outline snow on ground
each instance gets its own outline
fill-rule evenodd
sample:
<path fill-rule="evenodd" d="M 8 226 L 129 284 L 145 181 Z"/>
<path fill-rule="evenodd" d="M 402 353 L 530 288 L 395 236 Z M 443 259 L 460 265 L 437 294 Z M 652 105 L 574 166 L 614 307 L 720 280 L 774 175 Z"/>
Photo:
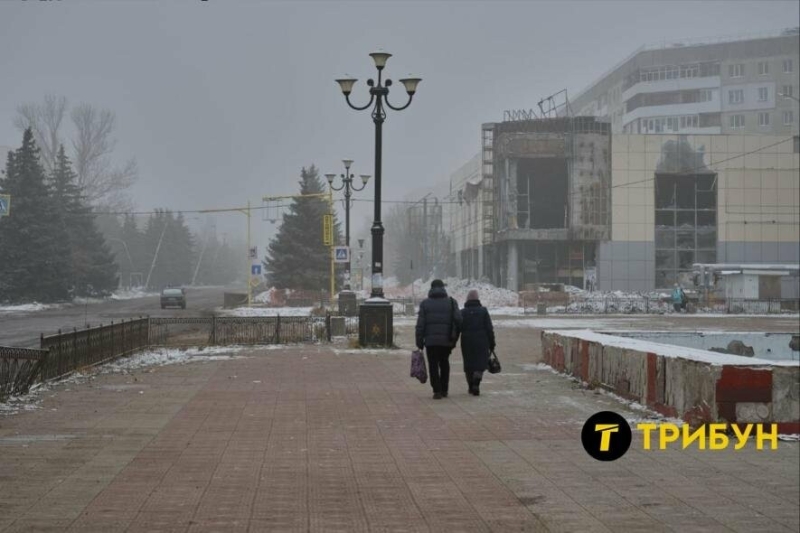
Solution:
<path fill-rule="evenodd" d="M 0 315 L 5 314 L 23 314 L 30 313 L 63 307 L 64 304 L 44 304 L 36 302 L 31 303 L 14 305 L 0 305 Z"/>
<path fill-rule="evenodd" d="M 63 379 L 34 384 L 27 394 L 9 397 L 5 402 L 0 402 L 0 415 L 6 415 L 38 409 L 45 393 L 51 392 L 55 386 L 64 385 L 77 385 L 94 380 L 98 375 L 111 374 L 126 374 L 138 369 L 170 365 L 233 359 L 247 356 L 235 355 L 235 353 L 249 348 L 244 346 L 231 346 L 229 347 L 212 347 L 184 349 L 158 349 L 140 353 L 127 357 L 123 357 L 106 364 L 91 368 L 83 372 L 75 372 Z"/>
<path fill-rule="evenodd" d="M 131 289 L 129 290 L 120 290 L 116 291 L 110 295 L 109 299 L 114 300 L 126 300 L 142 298 L 149 297 L 159 296 L 159 292 L 147 292 L 141 289 Z"/>
<path fill-rule="evenodd" d="M 140 353 L 127 357 L 120 358 L 110 363 L 98 367 L 97 373 L 102 374 L 124 373 L 145 367 L 170 365 L 175 364 L 185 364 L 191 362 L 232 359 L 238 356 L 231 355 L 246 348 L 241 346 L 231 347 L 211 347 L 183 349 L 159 349 Z"/>
<path fill-rule="evenodd" d="M 217 311 L 220 316 L 251 317 L 270 317 L 279 315 L 284 316 L 311 316 L 312 307 L 275 307 L 271 308 L 257 307 L 241 307 L 233 309 L 226 309 L 218 308 Z"/>

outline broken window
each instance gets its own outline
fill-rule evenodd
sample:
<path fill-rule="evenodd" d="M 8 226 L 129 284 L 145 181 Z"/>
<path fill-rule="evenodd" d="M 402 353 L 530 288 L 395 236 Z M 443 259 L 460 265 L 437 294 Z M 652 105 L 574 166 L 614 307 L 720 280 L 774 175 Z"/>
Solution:
<path fill-rule="evenodd" d="M 675 212 L 671 210 L 656 210 L 655 219 L 656 226 L 671 227 L 675 227 Z"/>
<path fill-rule="evenodd" d="M 566 227 L 566 213 L 568 198 L 567 162 L 565 158 L 524 158 L 519 160 L 517 169 L 520 191 L 526 191 L 525 205 L 517 205 L 520 213 L 527 212 L 528 222 L 526 227 L 537 229 L 562 228 Z"/>
<path fill-rule="evenodd" d="M 715 174 L 696 174 L 664 173 L 656 175 L 655 186 L 656 201 L 655 230 L 655 257 L 656 285 L 660 288 L 665 288 L 690 273 L 694 262 L 713 263 L 716 259 L 716 204 L 717 200 L 716 179 Z M 673 161 L 673 168 L 684 168 L 692 166 L 692 161 Z M 685 159 L 693 156 L 689 152 L 676 155 Z M 674 219 L 674 226 L 668 224 Z"/>

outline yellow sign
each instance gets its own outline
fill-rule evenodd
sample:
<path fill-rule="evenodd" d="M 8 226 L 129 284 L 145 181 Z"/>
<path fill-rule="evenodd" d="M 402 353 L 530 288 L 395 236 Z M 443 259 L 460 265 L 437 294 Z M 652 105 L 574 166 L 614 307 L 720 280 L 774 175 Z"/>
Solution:
<path fill-rule="evenodd" d="M 324 214 L 323 217 L 323 242 L 325 246 L 333 246 L 333 217 L 329 214 Z"/>

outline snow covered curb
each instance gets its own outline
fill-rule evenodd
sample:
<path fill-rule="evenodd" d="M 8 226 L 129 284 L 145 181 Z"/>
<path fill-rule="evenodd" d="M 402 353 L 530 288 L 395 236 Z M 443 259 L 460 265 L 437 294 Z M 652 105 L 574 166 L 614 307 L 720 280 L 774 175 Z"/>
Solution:
<path fill-rule="evenodd" d="M 661 413 L 697 424 L 717 421 L 776 423 L 781 433 L 800 433 L 800 422 L 792 392 L 800 376 L 800 363 L 789 361 L 773 361 L 718 353 L 596 333 L 588 330 L 546 330 L 541 333 L 543 362 L 562 372 L 598 386 L 602 386 Z"/>
<path fill-rule="evenodd" d="M 236 359 L 244 356 L 234 354 L 249 348 L 244 346 L 232 346 L 228 347 L 213 347 L 182 349 L 156 349 L 117 359 L 109 363 L 90 369 L 84 373 L 76 372 L 71 374 L 64 379 L 35 384 L 26 395 L 10 396 L 5 402 L 0 402 L 0 415 L 9 414 L 38 409 L 43 395 L 59 385 L 77 385 L 94 380 L 97 376 L 111 374 L 128 374 L 133 371 L 145 368 L 199 362 Z"/>
<path fill-rule="evenodd" d="M 577 383 L 584 389 L 591 390 L 595 393 L 624 405 L 630 410 L 644 413 L 644 418 L 630 417 L 625 417 L 630 425 L 632 430 L 636 430 L 635 424 L 642 422 L 646 422 L 657 420 L 661 422 L 682 425 L 684 421 L 677 418 L 666 416 L 645 406 L 638 402 L 627 399 L 615 393 L 602 388 L 592 388 L 590 384 L 573 376 L 566 376 L 571 381 Z M 525 364 L 521 365 L 524 370 L 533 370 L 548 371 L 553 374 L 561 376 L 565 376 L 552 367 L 544 363 L 538 363 L 536 364 Z M 800 433 L 794 433 L 790 434 L 779 434 L 778 439 L 783 441 L 792 442 L 796 442 L 800 441 Z"/>

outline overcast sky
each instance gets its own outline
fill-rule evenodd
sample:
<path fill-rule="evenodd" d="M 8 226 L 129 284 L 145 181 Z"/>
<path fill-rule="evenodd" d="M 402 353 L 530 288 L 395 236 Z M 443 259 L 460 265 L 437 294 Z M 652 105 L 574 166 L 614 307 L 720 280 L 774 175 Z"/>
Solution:
<path fill-rule="evenodd" d="M 352 96 L 356 103 L 366 102 L 366 79 L 376 74 L 368 53 L 380 47 L 393 54 L 385 72 L 396 80 L 410 73 L 424 78 L 409 109 L 389 115 L 384 127 L 384 199 L 401 199 L 412 189 L 445 179 L 480 149 L 480 123 L 503 120 L 503 109 L 534 108 L 539 99 L 567 87 L 572 96 L 642 44 L 680 39 L 758 32 L 798 25 L 798 1 L 719 2 L 662 1 L 584 2 L 382 2 L 214 0 L 63 0 L 51 2 L 0 0 L 0 145 L 19 146 L 21 136 L 12 123 L 18 103 L 41 101 L 46 92 L 66 96 L 71 103 L 85 102 L 116 112 L 119 161 L 135 155 L 141 176 L 132 192 L 137 208 L 169 207 L 176 209 L 216 208 L 260 203 L 261 195 L 295 193 L 300 167 L 315 164 L 324 172 L 342 172 L 341 158 L 354 158 L 354 172 L 373 174 L 374 127 L 368 113 L 349 110 L 334 80 L 346 72 L 360 79 Z M 220 226 L 244 229 L 243 216 L 229 215 L 220 219 Z M 355 226 L 372 217 L 370 204 L 358 204 Z M 272 231 L 259 220 L 254 230 L 263 245 Z M 397 105 L 405 103 L 405 93 L 398 84 L 390 99 Z M 359 197 L 373 197 L 371 184 Z"/>

